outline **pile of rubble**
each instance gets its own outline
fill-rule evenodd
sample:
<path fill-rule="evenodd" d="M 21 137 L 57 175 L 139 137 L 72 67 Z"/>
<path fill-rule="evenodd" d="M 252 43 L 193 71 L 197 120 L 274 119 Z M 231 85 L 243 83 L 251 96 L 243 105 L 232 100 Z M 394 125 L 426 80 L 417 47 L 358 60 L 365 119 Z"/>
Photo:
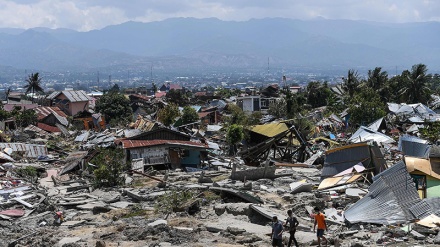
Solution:
<path fill-rule="evenodd" d="M 329 246 L 393 246 L 440 245 L 440 189 L 440 148 L 414 135 L 402 134 L 395 136 L 387 135 L 393 127 L 387 126 L 383 118 L 368 126 L 362 126 L 350 135 L 344 133 L 342 120 L 333 115 L 328 118 L 316 118 L 315 138 L 307 141 L 303 134 L 289 121 L 272 122 L 250 127 L 248 141 L 242 144 L 238 153 L 224 142 L 224 134 L 220 125 L 210 125 L 204 130 L 190 124 L 179 130 L 166 128 L 158 124 L 150 124 L 147 131 L 138 129 L 94 131 L 90 130 L 66 137 L 39 141 L 46 144 L 24 143 L 1 143 L 0 190 L 0 246 L 251 246 L 269 246 L 271 241 L 271 220 L 274 215 L 283 222 L 287 217 L 286 211 L 290 209 L 300 222 L 295 235 L 301 246 L 317 245 L 313 225 L 314 207 L 323 208 L 329 228 L 326 234 Z M 122 150 L 126 161 L 131 165 L 120 173 L 123 182 L 118 186 L 102 187 L 92 171 L 100 166 L 93 161 L 100 151 L 110 147 Z M 412 114 L 420 114 L 422 107 L 414 113 L 410 108 L 400 105 L 390 105 L 390 111 L 412 121 L 418 121 Z M 413 133 L 418 125 L 414 123 L 404 132 Z M 289 236 L 284 233 L 285 243 Z"/>

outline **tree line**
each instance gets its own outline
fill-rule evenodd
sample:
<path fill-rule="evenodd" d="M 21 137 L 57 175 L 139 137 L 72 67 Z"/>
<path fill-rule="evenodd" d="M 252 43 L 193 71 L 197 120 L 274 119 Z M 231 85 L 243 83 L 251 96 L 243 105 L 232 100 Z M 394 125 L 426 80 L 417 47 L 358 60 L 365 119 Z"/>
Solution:
<path fill-rule="evenodd" d="M 386 116 L 386 102 L 401 103 L 418 103 L 429 104 L 432 94 L 438 94 L 440 91 L 440 74 L 433 75 L 428 73 L 427 65 L 422 64 L 415 64 L 411 69 L 402 71 L 401 74 L 390 77 L 388 72 L 379 67 L 369 70 L 366 78 L 361 78 L 356 70 L 350 69 L 340 85 L 332 85 L 336 90 L 331 90 L 331 86 L 327 82 L 311 81 L 303 91 L 293 95 L 285 88 L 282 99 L 273 104 L 269 109 L 269 113 L 279 117 L 287 116 L 289 118 L 293 118 L 299 113 L 304 113 L 311 109 L 325 106 L 327 113 L 339 113 L 347 108 L 350 115 L 350 123 L 354 125 L 368 124 L 381 117 Z M 338 89 L 341 89 L 339 94 Z"/>

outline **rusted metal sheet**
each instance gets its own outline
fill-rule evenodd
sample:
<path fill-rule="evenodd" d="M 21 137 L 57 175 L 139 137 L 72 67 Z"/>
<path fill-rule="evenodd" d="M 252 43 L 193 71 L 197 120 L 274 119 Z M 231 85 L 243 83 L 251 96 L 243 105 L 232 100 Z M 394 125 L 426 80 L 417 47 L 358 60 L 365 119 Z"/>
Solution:
<path fill-rule="evenodd" d="M 10 148 L 15 152 L 24 152 L 24 156 L 30 158 L 37 158 L 40 156 L 46 156 L 49 154 L 45 145 L 30 144 L 18 143 L 0 143 L 0 148 L 4 149 L 5 148 Z"/>

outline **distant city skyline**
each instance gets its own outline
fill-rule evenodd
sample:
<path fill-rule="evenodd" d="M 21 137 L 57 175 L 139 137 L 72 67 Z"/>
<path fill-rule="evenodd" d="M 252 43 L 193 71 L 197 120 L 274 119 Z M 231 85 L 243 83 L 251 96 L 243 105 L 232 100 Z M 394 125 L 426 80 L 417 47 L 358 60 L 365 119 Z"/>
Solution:
<path fill-rule="evenodd" d="M 228 21 L 244 21 L 254 18 L 258 19 L 272 17 L 310 20 L 316 18 L 359 20 L 397 23 L 414 22 L 440 21 L 440 1 L 430 0 L 391 0 L 387 1 L 373 0 L 364 1 L 352 0 L 276 0 L 272 1 L 262 0 L 172 0 L 130 0 L 126 1 L 114 0 L 0 0 L 0 28 L 22 28 L 26 29 L 36 27 L 59 28 L 66 28 L 81 31 L 88 31 L 129 21 L 149 22 L 178 17 L 211 18 L 212 17 Z"/>

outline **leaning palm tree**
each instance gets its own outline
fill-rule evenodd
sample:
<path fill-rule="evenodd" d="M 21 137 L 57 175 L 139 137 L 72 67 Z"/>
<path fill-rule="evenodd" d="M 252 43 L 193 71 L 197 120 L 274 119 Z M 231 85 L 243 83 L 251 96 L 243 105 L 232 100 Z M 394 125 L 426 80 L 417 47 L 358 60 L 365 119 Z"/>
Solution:
<path fill-rule="evenodd" d="M 32 73 L 26 80 L 27 84 L 23 87 L 26 89 L 26 93 L 27 95 L 30 91 L 32 94 L 32 103 L 34 103 L 34 93 L 38 92 L 43 93 L 44 93 L 44 91 L 41 85 L 41 77 L 40 79 L 39 74 L 38 72 L 34 74 Z"/>

